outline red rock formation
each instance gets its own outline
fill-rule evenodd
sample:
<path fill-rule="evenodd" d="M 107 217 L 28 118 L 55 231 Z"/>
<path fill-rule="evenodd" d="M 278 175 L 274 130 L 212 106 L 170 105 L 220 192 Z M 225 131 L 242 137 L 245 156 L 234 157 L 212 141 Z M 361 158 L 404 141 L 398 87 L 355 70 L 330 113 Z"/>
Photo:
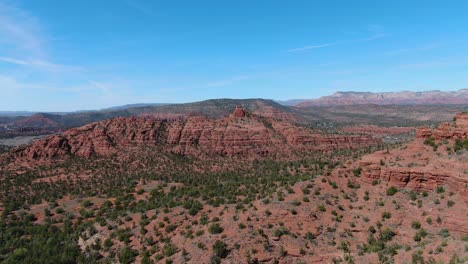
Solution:
<path fill-rule="evenodd" d="M 426 190 L 428 191 L 433 190 L 438 186 L 443 185 L 449 185 L 455 188 L 468 184 L 468 179 L 461 178 L 457 175 L 449 170 L 445 170 L 440 167 L 437 171 L 433 168 L 430 170 L 419 168 L 408 169 L 410 168 L 387 167 L 383 167 L 374 163 L 364 161 L 359 164 L 363 169 L 362 173 L 364 180 L 370 183 L 374 180 L 383 180 L 391 184 L 392 186 L 396 186 L 402 188 L 408 188 L 419 191 Z"/>
<path fill-rule="evenodd" d="M 466 152 L 461 155 L 452 155 L 446 150 L 451 148 L 456 138 L 459 139 L 467 138 L 468 128 L 465 124 L 468 114 L 458 114 L 456 123 L 444 123 L 435 129 L 431 129 L 427 127 L 421 128 L 417 130 L 417 139 L 400 149 L 394 149 L 389 152 L 383 151 L 379 151 L 363 157 L 353 168 L 358 166 L 362 168 L 362 172 L 363 180 L 369 182 L 376 180 L 383 180 L 395 186 L 401 187 L 405 187 L 417 190 L 431 190 L 440 185 L 448 185 L 455 189 L 460 190 L 464 195 L 468 195 L 464 186 L 468 185 L 468 177 L 466 177 L 466 172 L 468 161 L 466 156 Z M 424 144 L 424 138 L 433 137 L 438 145 L 437 149 Z"/>
<path fill-rule="evenodd" d="M 232 115 L 232 116 L 237 118 L 241 118 L 246 116 L 246 111 L 244 110 L 242 106 L 237 106 Z"/>
<path fill-rule="evenodd" d="M 31 116 L 23 118 L 14 122 L 9 124 L 11 127 L 20 128 L 57 128 L 59 125 L 45 114 L 36 114 Z"/>
<path fill-rule="evenodd" d="M 455 123 L 456 127 L 461 128 L 465 128 L 465 130 L 468 126 L 468 112 L 463 112 L 465 113 L 460 113 L 456 114 L 455 119 Z"/>
<path fill-rule="evenodd" d="M 418 128 L 417 132 L 416 134 L 417 138 L 428 138 L 432 137 L 436 140 L 459 139 L 463 139 L 468 137 L 468 113 L 460 113 L 455 116 L 455 123 L 449 123 L 447 122 L 443 123 L 433 130 L 427 127 Z"/>
<path fill-rule="evenodd" d="M 229 117 L 221 119 L 211 119 L 204 117 L 189 117 L 184 120 L 162 120 L 139 118 L 117 118 L 89 124 L 82 127 L 69 130 L 61 135 L 54 135 L 38 141 L 29 147 L 14 150 L 17 156 L 35 159 L 48 158 L 64 158 L 67 154 L 88 158 L 94 155 L 98 156 L 125 155 L 125 150 L 135 145 L 158 146 L 162 147 L 164 151 L 186 155 L 223 155 L 228 156 L 243 155 L 247 158 L 258 155 L 263 156 L 272 154 L 287 155 L 298 151 L 321 150 L 329 150 L 359 146 L 377 144 L 378 141 L 368 136 L 354 136 L 332 135 L 324 136 L 307 129 L 298 127 L 287 122 L 270 118 L 246 115 L 244 110 L 237 107 L 235 112 Z"/>
<path fill-rule="evenodd" d="M 138 115 L 138 117 L 149 118 L 157 119 L 162 120 L 174 120 L 185 119 L 189 116 L 190 116 L 189 114 L 185 114 L 169 113 L 142 113 Z"/>
<path fill-rule="evenodd" d="M 88 158 L 93 155 L 109 156 L 117 153 L 116 146 L 124 147 L 132 143 L 152 143 L 156 142 L 156 134 L 161 124 L 161 121 L 132 118 L 118 118 L 89 124 L 79 128 L 71 129 L 60 135 L 54 135 L 37 141 L 27 148 L 23 149 L 21 148 L 14 150 L 19 156 L 37 159 L 42 158 L 63 158 L 65 155 L 70 154 Z"/>
<path fill-rule="evenodd" d="M 427 127 L 421 127 L 416 130 L 416 138 L 430 138 L 432 135 L 432 129 L 426 126 Z"/>

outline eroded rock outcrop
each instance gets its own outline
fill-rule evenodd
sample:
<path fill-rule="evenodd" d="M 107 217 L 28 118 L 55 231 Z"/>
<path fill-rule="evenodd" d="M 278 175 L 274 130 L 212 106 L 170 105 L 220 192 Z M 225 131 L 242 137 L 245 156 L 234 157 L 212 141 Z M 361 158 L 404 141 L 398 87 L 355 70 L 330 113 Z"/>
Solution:
<path fill-rule="evenodd" d="M 461 139 L 468 138 L 468 113 L 458 113 L 453 120 L 456 120 L 452 123 L 445 122 L 438 126 L 437 128 L 433 129 L 427 127 L 423 127 L 418 129 L 416 134 L 418 138 L 433 138 L 436 140 Z"/>
<path fill-rule="evenodd" d="M 237 118 L 241 118 L 246 116 L 246 112 L 243 108 L 242 106 L 237 106 L 232 115 L 233 117 Z"/>
<path fill-rule="evenodd" d="M 378 151 L 372 154 L 364 156 L 354 167 L 360 167 L 362 171 L 363 180 L 369 182 L 377 180 L 383 180 L 394 186 L 409 188 L 417 190 L 432 190 L 441 185 L 449 185 L 467 195 L 466 186 L 468 186 L 468 176 L 466 172 L 468 161 L 468 153 L 465 149 L 455 153 L 453 148 L 455 140 L 460 139 L 466 139 L 468 132 L 467 119 L 468 113 L 461 113 L 456 116 L 455 122 L 451 123 L 444 123 L 434 129 L 426 127 L 417 129 L 417 138 L 406 146 L 388 151 Z M 434 143 L 424 142 L 428 138 L 434 138 Z"/>
<path fill-rule="evenodd" d="M 74 155 L 86 158 L 93 156 L 108 156 L 124 154 L 126 149 L 140 145 L 161 147 L 163 151 L 185 155 L 220 155 L 227 156 L 244 155 L 248 157 L 272 155 L 289 155 L 295 152 L 317 150 L 327 150 L 358 147 L 379 143 L 379 141 L 369 136 L 337 135 L 323 135 L 308 129 L 299 127 L 285 121 L 248 114 L 243 108 L 239 107 L 229 117 L 218 119 L 212 119 L 201 116 L 193 116 L 181 119 L 128 118 L 117 118 L 89 124 L 82 127 L 69 130 L 60 135 L 54 135 L 38 141 L 26 148 L 18 148 L 13 151 L 16 156 L 33 159 L 63 158 L 69 155 Z"/>

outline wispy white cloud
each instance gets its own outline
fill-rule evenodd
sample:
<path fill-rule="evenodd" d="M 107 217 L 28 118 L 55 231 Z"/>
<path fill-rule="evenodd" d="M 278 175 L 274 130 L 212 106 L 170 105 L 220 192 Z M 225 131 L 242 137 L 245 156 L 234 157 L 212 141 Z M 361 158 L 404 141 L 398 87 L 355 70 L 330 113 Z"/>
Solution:
<path fill-rule="evenodd" d="M 27 12 L 12 5 L 11 6 L 1 1 L 0 6 L 0 51 L 5 50 L 16 53 L 27 53 L 36 56 L 41 57 L 45 55 L 44 44 L 45 41 L 38 20 L 33 16 Z"/>
<path fill-rule="evenodd" d="M 50 71 L 77 71 L 82 70 L 82 68 L 77 66 L 62 65 L 38 59 L 26 60 L 19 59 L 7 57 L 0 57 L 0 62 L 3 62 L 22 66 L 33 67 L 41 70 Z"/>
<path fill-rule="evenodd" d="M 422 52 L 429 51 L 435 49 L 441 45 L 437 43 L 432 43 L 419 47 L 411 48 L 407 48 L 397 49 L 385 52 L 384 54 L 388 56 L 400 55 L 401 54 L 411 52 L 411 53 L 416 52 Z"/>
<path fill-rule="evenodd" d="M 369 37 L 357 39 L 348 40 L 332 42 L 312 45 L 308 45 L 303 47 L 295 48 L 286 50 L 286 52 L 293 53 L 297 52 L 301 52 L 309 50 L 318 49 L 348 44 L 360 42 L 364 42 L 377 40 L 383 38 L 387 37 L 390 35 L 382 31 L 382 27 L 377 25 L 373 25 L 368 28 L 368 31 L 372 32 L 371 33 Z"/>
<path fill-rule="evenodd" d="M 80 70 L 80 67 L 74 66 L 64 65 L 52 62 L 47 50 L 47 36 L 44 32 L 38 19 L 28 12 L 12 4 L 0 1 L 0 62 L 11 64 L 24 67 L 31 67 L 37 70 L 54 72 L 63 71 L 75 71 Z"/>
<path fill-rule="evenodd" d="M 97 109 L 103 107 L 108 107 L 122 104 L 153 101 L 159 98 L 155 95 L 150 95 L 142 96 L 135 93 L 132 84 L 124 80 L 90 80 L 79 82 L 71 85 L 56 83 L 50 81 L 38 82 L 25 80 L 12 76 L 0 74 L 0 87 L 8 87 L 8 89 L 1 88 L 2 93 L 2 97 L 0 101 L 0 111 L 7 110 L 20 110 L 24 109 L 34 111 L 69 111 L 91 109 Z M 73 100 L 57 100 L 58 97 L 73 98 Z M 18 100 L 22 100 L 23 104 L 18 104 Z M 48 96 L 41 97 L 45 92 Z"/>
<path fill-rule="evenodd" d="M 297 52 L 314 49 L 318 49 L 328 47 L 335 46 L 340 44 L 343 42 L 333 42 L 331 43 L 327 43 L 314 45 L 310 45 L 298 48 L 295 48 L 287 50 L 287 52 Z"/>
<path fill-rule="evenodd" d="M 103 88 L 98 85 L 98 82 L 89 81 L 85 83 L 74 86 L 62 86 L 57 84 L 44 82 L 46 83 L 31 82 L 25 81 L 13 76 L 5 75 L 0 75 L 0 87 L 8 87 L 8 89 L 5 89 L 5 92 L 10 91 L 16 92 L 20 94 L 24 94 L 32 92 L 36 92 L 41 91 L 59 93 L 79 93 L 89 91 L 109 90 Z M 2 93 L 4 92 L 2 89 Z"/>

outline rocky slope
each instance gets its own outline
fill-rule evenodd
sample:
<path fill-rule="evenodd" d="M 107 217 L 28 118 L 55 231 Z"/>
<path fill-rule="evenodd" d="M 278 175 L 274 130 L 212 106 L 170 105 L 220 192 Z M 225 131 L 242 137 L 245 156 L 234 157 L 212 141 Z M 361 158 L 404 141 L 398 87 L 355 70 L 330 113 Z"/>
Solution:
<path fill-rule="evenodd" d="M 113 263 L 200 263 L 407 263 L 466 263 L 468 239 L 466 180 L 467 148 L 455 150 L 454 144 L 466 138 L 468 114 L 458 114 L 454 123 L 444 124 L 434 129 L 421 127 L 414 142 L 360 157 L 364 153 L 370 153 L 371 149 L 336 149 L 369 144 L 369 137 L 346 135 L 324 135 L 280 120 L 254 115 L 239 106 L 227 117 L 216 119 L 198 116 L 171 119 L 139 118 L 117 118 L 90 124 L 37 142 L 32 146 L 16 150 L 17 157 L 40 159 L 60 158 L 77 155 L 88 159 L 71 159 L 64 163 L 52 162 L 43 166 L 0 166 L 0 199 L 5 206 L 0 206 L 11 226 L 1 233 L 10 240 L 19 241 L 5 251 L 8 257 L 17 257 L 17 244 L 27 248 L 31 231 L 44 226 L 44 236 L 49 242 L 52 228 L 49 223 L 74 235 L 60 245 L 74 245 L 83 256 Z M 272 155 L 279 152 L 287 154 L 302 150 L 308 155 L 296 160 L 247 160 L 230 158 L 234 156 Z M 132 155 L 132 148 L 142 149 L 138 155 L 124 163 L 117 155 Z M 377 127 L 363 128 L 361 134 L 382 132 Z M 30 223 L 21 237 L 18 225 L 24 222 Z M 188 156 L 167 154 L 163 151 L 183 154 Z M 334 149 L 330 153 L 316 149 Z M 203 154 L 214 159 L 203 160 Z"/>
<path fill-rule="evenodd" d="M 317 132 L 296 126 L 288 122 L 273 118 L 264 117 L 248 113 L 241 107 L 237 107 L 231 115 L 224 118 L 216 119 L 200 116 L 194 116 L 176 119 L 134 118 L 117 118 L 89 124 L 82 127 L 71 129 L 59 135 L 53 135 L 37 141 L 31 146 L 14 149 L 15 156 L 33 159 L 65 158 L 70 155 L 76 155 L 81 157 L 123 155 L 126 149 L 136 146 L 160 146 L 167 152 L 193 156 L 204 155 L 241 156 L 248 158 L 271 155 L 289 155 L 294 152 L 316 150 L 328 150 L 344 148 L 351 148 L 355 146 L 375 145 L 379 141 L 369 136 L 339 135 L 323 135 Z"/>
<path fill-rule="evenodd" d="M 468 113 L 458 113 L 455 118 L 455 122 L 451 123 L 444 123 L 436 128 L 422 127 L 416 130 L 417 139 L 406 146 L 388 151 L 379 151 L 363 157 L 356 166 L 362 169 L 363 178 L 370 182 L 381 180 L 388 182 L 393 185 L 403 188 L 409 188 L 417 190 L 434 190 L 437 186 L 448 185 L 467 195 L 468 177 L 468 151 L 461 149 L 457 149 L 456 142 L 466 142 L 468 135 Z"/>
<path fill-rule="evenodd" d="M 367 104 L 390 105 L 394 104 L 399 105 L 435 105 L 439 104 L 443 105 L 450 104 L 468 104 L 468 89 L 462 89 L 462 90 L 451 92 L 436 91 L 416 92 L 408 92 L 410 91 L 400 92 L 372 93 L 370 92 L 338 92 L 330 96 L 321 97 L 321 98 L 299 103 L 297 106 L 304 107 L 318 105 L 354 105 Z"/>

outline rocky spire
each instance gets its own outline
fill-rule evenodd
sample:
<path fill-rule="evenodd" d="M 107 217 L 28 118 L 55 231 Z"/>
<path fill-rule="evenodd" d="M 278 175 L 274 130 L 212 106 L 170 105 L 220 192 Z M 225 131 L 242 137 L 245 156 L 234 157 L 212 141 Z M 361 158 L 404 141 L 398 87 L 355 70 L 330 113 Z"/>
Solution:
<path fill-rule="evenodd" d="M 236 106 L 236 107 L 232 115 L 232 116 L 237 118 L 241 118 L 246 116 L 246 112 L 242 106 Z"/>

